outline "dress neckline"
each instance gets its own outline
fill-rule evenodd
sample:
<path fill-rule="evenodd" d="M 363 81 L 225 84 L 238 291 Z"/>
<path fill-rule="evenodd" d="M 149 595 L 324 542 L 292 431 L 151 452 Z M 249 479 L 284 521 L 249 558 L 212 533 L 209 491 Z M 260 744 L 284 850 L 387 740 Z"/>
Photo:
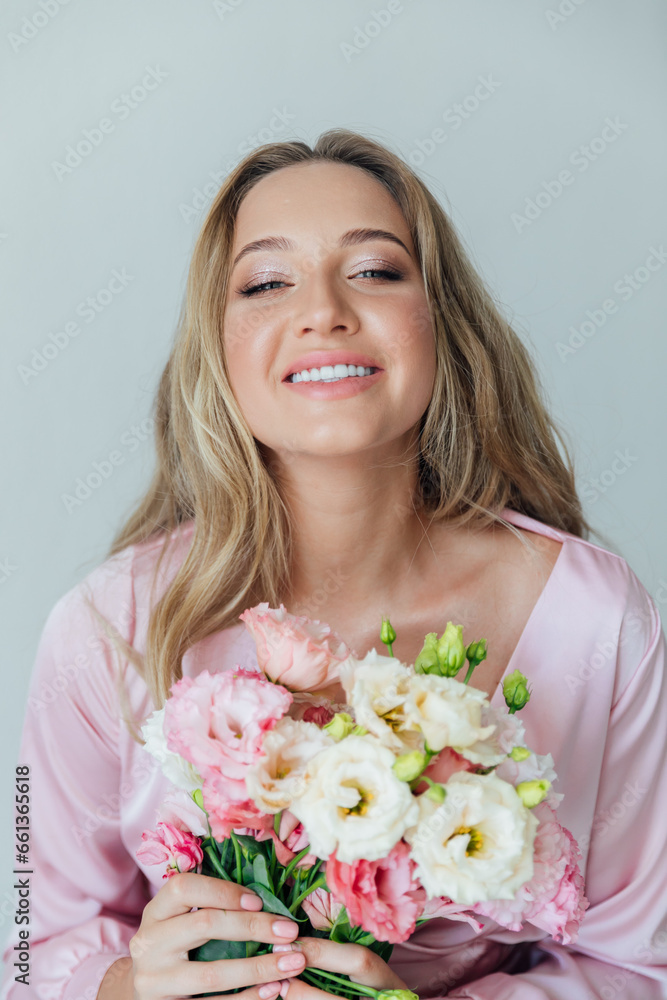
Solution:
<path fill-rule="evenodd" d="M 569 534 L 512 509 L 505 507 L 499 512 L 502 518 L 518 527 L 534 533 L 550 537 L 562 543 L 560 551 L 544 586 L 534 606 L 495 690 L 489 698 L 491 704 L 505 704 L 502 690 L 503 680 L 516 669 L 520 669 L 519 662 L 523 649 L 527 645 L 531 633 L 539 624 L 539 617 L 556 582 L 563 569 L 572 536 Z"/>

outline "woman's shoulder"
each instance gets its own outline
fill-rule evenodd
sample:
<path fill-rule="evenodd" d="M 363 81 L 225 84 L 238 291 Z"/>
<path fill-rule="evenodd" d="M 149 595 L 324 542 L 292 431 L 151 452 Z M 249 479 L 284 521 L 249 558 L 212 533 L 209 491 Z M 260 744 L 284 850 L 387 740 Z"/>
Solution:
<path fill-rule="evenodd" d="M 88 572 L 56 601 L 48 616 L 45 627 L 47 631 L 65 631 L 70 637 L 76 629 L 89 629 L 92 621 L 96 619 L 95 611 L 99 612 L 124 639 L 134 645 L 137 625 L 144 626 L 151 606 L 166 589 L 186 555 L 192 536 L 192 525 L 187 521 L 172 532 L 159 532 L 143 541 L 131 544 L 109 556 Z"/>
<path fill-rule="evenodd" d="M 561 541 L 562 546 L 545 594 L 550 613 L 560 619 L 559 624 L 565 635 L 569 632 L 578 638 L 580 647 L 590 649 L 581 669 L 584 674 L 597 673 L 596 664 L 615 662 L 615 701 L 627 687 L 642 662 L 660 639 L 662 623 L 659 605 L 625 557 L 592 541 L 524 516 L 510 518 L 517 525 Z M 661 587 L 655 596 L 667 601 L 667 590 Z"/>

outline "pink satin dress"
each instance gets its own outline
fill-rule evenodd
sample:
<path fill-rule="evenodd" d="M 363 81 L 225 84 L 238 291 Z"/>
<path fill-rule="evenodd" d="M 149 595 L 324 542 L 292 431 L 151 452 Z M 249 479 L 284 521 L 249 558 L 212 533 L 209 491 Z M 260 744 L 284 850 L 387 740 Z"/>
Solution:
<path fill-rule="evenodd" d="M 558 815 L 579 842 L 589 904 L 575 945 L 562 946 L 531 925 L 514 934 L 487 920 L 481 933 L 462 922 L 438 918 L 419 928 L 408 942 L 395 947 L 389 964 L 423 1000 L 445 996 L 477 1000 L 656 1000 L 667 997 L 667 686 L 664 633 L 657 605 L 624 559 L 596 545 L 505 508 L 503 516 L 518 527 L 562 541 L 561 551 L 505 671 L 521 670 L 529 676 L 534 694 L 522 714 L 528 745 L 538 753 L 552 753 L 559 781 L 554 789 L 565 794 Z M 156 540 L 129 548 L 107 560 L 55 604 L 44 626 L 33 669 L 18 762 L 30 766 L 31 808 L 30 872 L 15 877 L 30 880 L 30 986 L 15 980 L 20 974 L 19 925 L 12 925 L 4 946 L 1 1000 L 94 1000 L 107 969 L 120 957 L 129 955 L 128 942 L 137 930 L 144 907 L 163 884 L 160 867 L 140 865 L 135 857 L 143 829 L 154 827 L 158 805 L 169 787 L 156 762 L 131 738 L 121 720 L 110 647 L 84 601 L 86 592 L 128 641 L 143 652 L 150 604 L 149 586 L 159 544 Z M 184 657 L 183 675 L 255 663 L 255 645 L 242 622 L 193 646 Z M 187 549 L 193 526 L 182 525 L 171 561 L 163 560 L 156 593 L 162 594 Z M 126 668 L 125 683 L 135 715 L 152 711 L 146 686 L 132 667 Z M 500 685 L 491 702 L 502 705 Z"/>

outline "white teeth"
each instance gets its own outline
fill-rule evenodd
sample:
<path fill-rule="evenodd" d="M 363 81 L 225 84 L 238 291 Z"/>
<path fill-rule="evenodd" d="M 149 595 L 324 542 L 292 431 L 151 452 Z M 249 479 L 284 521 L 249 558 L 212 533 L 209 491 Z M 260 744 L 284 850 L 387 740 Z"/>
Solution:
<path fill-rule="evenodd" d="M 292 382 L 311 381 L 319 381 L 334 382 L 347 377 L 367 376 L 371 374 L 373 370 L 372 367 L 356 366 L 352 364 L 338 364 L 334 366 L 324 366 L 317 368 L 305 369 L 299 372 L 293 374 L 289 377 Z"/>

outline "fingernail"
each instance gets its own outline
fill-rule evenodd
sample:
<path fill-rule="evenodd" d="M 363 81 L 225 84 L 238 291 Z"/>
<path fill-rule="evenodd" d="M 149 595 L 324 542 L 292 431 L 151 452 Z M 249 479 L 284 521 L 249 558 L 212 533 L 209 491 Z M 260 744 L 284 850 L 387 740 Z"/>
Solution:
<path fill-rule="evenodd" d="M 283 980 L 281 983 L 280 992 L 280 996 L 284 999 L 286 996 L 289 989 L 290 984 L 290 980 Z"/>
<path fill-rule="evenodd" d="M 262 909 L 263 905 L 262 901 L 259 896 L 249 893 L 244 893 L 240 899 L 240 904 L 243 909 L 258 911 Z"/>
<path fill-rule="evenodd" d="M 264 1000 L 277 996 L 280 992 L 282 983 L 278 981 L 272 983 L 266 984 L 260 987 L 258 991 L 259 996 Z"/>
<path fill-rule="evenodd" d="M 296 952 L 283 954 L 279 959 L 277 965 L 281 971 L 293 971 L 302 968 L 305 963 L 305 957 L 303 954 Z"/>
<path fill-rule="evenodd" d="M 298 924 L 285 920 L 275 920 L 272 925 L 272 929 L 273 933 L 280 937 L 289 938 L 294 936 L 298 931 Z"/>

